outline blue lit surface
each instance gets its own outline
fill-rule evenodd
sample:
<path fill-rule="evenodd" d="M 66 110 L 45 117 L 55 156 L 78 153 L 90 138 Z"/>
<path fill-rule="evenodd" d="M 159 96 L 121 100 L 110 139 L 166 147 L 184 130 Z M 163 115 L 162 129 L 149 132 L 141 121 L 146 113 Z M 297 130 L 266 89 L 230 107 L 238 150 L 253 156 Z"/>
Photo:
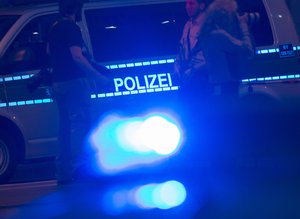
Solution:
<path fill-rule="evenodd" d="M 181 131 L 179 127 L 174 120 L 167 116 L 162 114 L 153 113 L 145 116 L 130 118 L 123 118 L 117 115 L 110 115 L 103 119 L 97 128 L 92 133 L 90 137 L 90 142 L 92 146 L 97 153 L 96 162 L 102 172 L 112 174 L 148 164 L 154 164 L 162 161 L 178 152 L 180 148 L 182 140 Z"/>
<path fill-rule="evenodd" d="M 142 209 L 140 210 L 155 209 L 168 210 L 182 205 L 185 201 L 187 196 L 187 192 L 185 186 L 181 183 L 175 180 L 171 180 L 166 182 L 160 183 L 154 183 L 143 185 L 137 186 L 133 188 L 118 188 L 112 189 L 106 192 L 103 199 L 102 204 L 105 211 L 109 214 L 121 214 L 127 211 L 134 209 Z"/>

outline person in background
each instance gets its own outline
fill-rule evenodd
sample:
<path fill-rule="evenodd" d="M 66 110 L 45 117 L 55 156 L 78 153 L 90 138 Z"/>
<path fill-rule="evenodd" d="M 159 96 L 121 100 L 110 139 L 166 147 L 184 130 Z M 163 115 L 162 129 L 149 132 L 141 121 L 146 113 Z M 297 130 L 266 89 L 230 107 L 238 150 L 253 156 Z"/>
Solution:
<path fill-rule="evenodd" d="M 199 35 L 203 25 L 205 18 L 206 14 L 205 10 L 210 1 L 206 0 L 186 0 L 185 8 L 189 19 L 186 23 L 183 30 L 182 36 L 180 40 L 179 50 L 179 54 L 177 56 L 175 64 L 175 72 L 179 79 L 181 84 L 180 91 L 182 100 L 185 102 L 185 105 L 189 105 L 198 102 L 198 100 L 207 95 L 208 88 L 207 79 L 207 75 L 205 71 L 205 60 L 202 51 L 198 49 L 196 50 L 195 46 L 197 45 L 199 39 Z"/>
<path fill-rule="evenodd" d="M 206 69 L 209 77 L 209 81 L 213 88 L 213 95 L 219 96 L 221 100 L 226 102 L 229 100 L 236 100 L 238 96 L 239 82 L 239 72 L 243 70 L 241 64 L 253 56 L 254 51 L 248 25 L 248 19 L 247 14 L 240 16 L 238 14 L 238 6 L 236 0 L 214 0 L 207 9 L 206 16 L 200 35 L 199 35 L 197 48 L 203 52 L 206 62 Z"/>
<path fill-rule="evenodd" d="M 79 0 L 60 0 L 59 5 L 60 13 L 60 17 L 52 26 L 49 34 L 48 51 L 50 58 L 50 62 L 53 68 L 52 77 L 52 88 L 54 95 L 54 99 L 57 103 L 59 114 L 59 151 L 56 164 L 56 172 L 58 184 L 67 184 L 72 182 L 76 170 L 84 164 L 86 158 L 85 156 L 86 152 L 84 148 L 85 139 L 91 125 L 89 108 L 90 92 L 88 78 L 91 77 L 107 80 L 104 76 L 97 71 L 83 54 L 82 48 L 84 44 L 80 29 L 77 23 L 80 19 L 81 14 L 81 10 L 83 3 Z"/>
<path fill-rule="evenodd" d="M 178 94 L 178 100 L 180 112 L 180 116 L 187 132 L 186 145 L 193 144 L 198 137 L 197 129 L 198 129 L 204 115 L 203 110 L 207 108 L 207 99 L 209 96 L 209 90 L 208 77 L 205 68 L 206 63 L 201 49 L 196 48 L 197 43 L 198 45 L 199 35 L 201 30 L 206 16 L 206 9 L 209 3 L 209 0 L 186 0 L 185 6 L 186 12 L 189 18 L 184 26 L 181 38 L 179 42 L 179 51 L 174 66 L 174 71 L 178 78 L 180 83 L 180 86 Z M 187 151 L 193 147 L 186 147 Z"/>

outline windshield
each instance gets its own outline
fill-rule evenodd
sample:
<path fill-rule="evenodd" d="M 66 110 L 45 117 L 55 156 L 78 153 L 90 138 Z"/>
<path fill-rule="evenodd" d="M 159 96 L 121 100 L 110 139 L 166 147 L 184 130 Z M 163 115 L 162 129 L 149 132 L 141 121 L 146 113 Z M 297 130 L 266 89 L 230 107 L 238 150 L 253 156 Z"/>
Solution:
<path fill-rule="evenodd" d="M 19 16 L 7 15 L 3 15 L 1 16 L 0 17 L 0 41 L 1 41 L 3 37 L 4 37 L 6 33 L 16 21 L 17 20 Z"/>

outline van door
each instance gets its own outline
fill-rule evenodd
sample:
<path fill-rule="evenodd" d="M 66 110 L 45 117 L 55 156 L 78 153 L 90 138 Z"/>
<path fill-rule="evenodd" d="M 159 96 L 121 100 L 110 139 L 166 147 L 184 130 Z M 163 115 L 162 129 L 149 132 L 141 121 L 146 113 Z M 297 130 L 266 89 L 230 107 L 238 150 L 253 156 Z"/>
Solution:
<path fill-rule="evenodd" d="M 0 88 L 5 91 L 0 93 L 6 93 L 6 98 L 2 105 L 6 105 L 10 116 L 21 130 L 27 145 L 26 150 L 26 155 L 28 158 L 54 155 L 56 150 L 52 142 L 56 142 L 57 130 L 57 121 L 58 119 L 55 105 L 52 100 L 50 91 L 48 87 L 43 85 L 39 86 L 36 76 L 40 69 L 47 66 L 46 41 L 48 31 L 50 27 L 57 15 L 45 15 L 34 18 L 27 23 L 13 40 L 2 58 L 0 72 L 5 89 Z"/>
<path fill-rule="evenodd" d="M 184 2 L 170 3 L 160 2 L 156 4 L 146 4 L 118 6 L 105 8 L 95 5 L 85 8 L 84 12 L 84 16 L 94 57 L 96 63 L 104 65 L 109 69 L 109 77 L 113 80 L 110 89 L 104 90 L 98 85 L 98 91 L 94 96 L 96 99 L 108 102 L 118 108 L 130 108 L 130 110 L 138 110 L 146 107 L 168 105 L 174 98 L 179 87 L 176 77 L 173 73 L 174 58 L 178 51 L 178 45 L 184 23 L 188 19 L 185 13 L 184 7 Z"/>

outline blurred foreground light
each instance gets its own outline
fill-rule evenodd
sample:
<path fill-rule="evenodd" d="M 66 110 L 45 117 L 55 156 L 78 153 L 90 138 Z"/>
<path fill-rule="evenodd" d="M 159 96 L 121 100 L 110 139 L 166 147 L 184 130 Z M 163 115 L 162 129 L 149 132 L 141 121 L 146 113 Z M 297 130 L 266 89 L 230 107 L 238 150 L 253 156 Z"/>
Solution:
<path fill-rule="evenodd" d="M 103 173 L 115 173 L 142 165 L 157 163 L 175 154 L 179 151 L 182 141 L 182 136 L 180 127 L 172 117 L 159 113 L 154 113 L 139 117 L 123 118 L 117 115 L 110 115 L 104 118 L 97 127 L 91 134 L 90 139 L 91 144 L 97 153 L 97 163 Z"/>
<path fill-rule="evenodd" d="M 139 186 L 132 189 L 121 189 L 121 188 L 109 191 L 104 195 L 103 204 L 104 209 L 110 214 L 120 214 L 136 209 L 140 209 L 144 210 L 149 209 L 158 209 L 165 210 L 169 209 L 174 208 L 181 205 L 185 202 L 187 195 L 186 189 L 183 184 L 175 180 L 171 180 L 163 183 L 155 183 Z"/>
<path fill-rule="evenodd" d="M 134 194 L 135 198 L 135 203 L 141 208 L 150 208 L 169 209 L 178 206 L 182 204 L 186 198 L 186 191 L 184 186 L 180 183 L 176 181 L 169 181 L 164 183 L 158 184 L 151 184 L 143 186 L 135 190 Z"/>

